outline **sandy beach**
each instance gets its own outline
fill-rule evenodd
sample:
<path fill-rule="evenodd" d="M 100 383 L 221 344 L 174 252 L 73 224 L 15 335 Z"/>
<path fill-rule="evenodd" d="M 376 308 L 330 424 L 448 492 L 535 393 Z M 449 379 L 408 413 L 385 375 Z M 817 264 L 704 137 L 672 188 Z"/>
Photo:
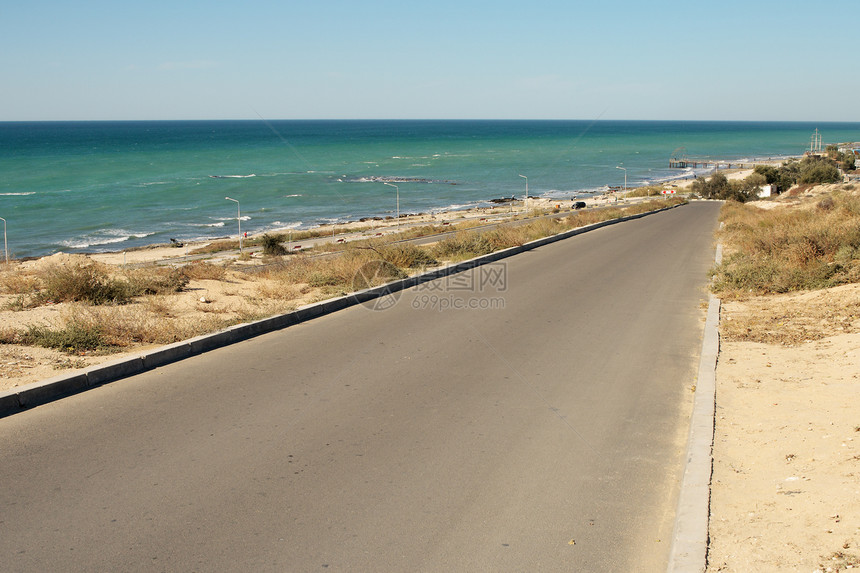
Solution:
<path fill-rule="evenodd" d="M 468 222 L 486 224 L 508 221 L 513 217 L 522 217 L 531 212 L 545 212 L 555 209 L 570 210 L 574 202 L 580 201 L 591 207 L 633 201 L 616 194 L 605 194 L 576 200 L 539 197 L 529 197 L 527 207 L 522 200 L 499 204 L 499 206 L 446 211 L 432 214 L 403 214 L 399 220 L 395 218 L 372 218 L 340 224 L 316 226 L 306 230 L 322 232 L 326 235 L 315 238 L 289 242 L 290 249 L 309 248 L 326 242 L 359 240 L 383 236 L 417 226 L 454 224 Z M 172 245 L 159 245 L 123 251 L 87 254 L 88 258 L 109 265 L 137 264 L 162 261 L 166 259 L 179 259 L 209 245 L 213 241 L 189 242 L 180 247 Z M 247 239 L 255 239 L 267 234 L 279 234 L 289 239 L 291 232 L 299 233 L 287 227 L 260 233 L 247 234 Z M 236 234 L 223 239 L 237 240 Z M 331 229 L 332 235 L 326 234 Z"/>

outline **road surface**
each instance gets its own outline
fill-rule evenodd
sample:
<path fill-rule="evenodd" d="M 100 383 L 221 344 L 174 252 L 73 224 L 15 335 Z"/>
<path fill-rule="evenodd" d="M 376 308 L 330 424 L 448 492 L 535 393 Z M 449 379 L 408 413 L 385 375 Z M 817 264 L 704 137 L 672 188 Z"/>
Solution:
<path fill-rule="evenodd" d="M 458 275 L 416 287 L 373 308 L 360 306 L 0 419 L 0 549 L 3 571 L 661 571 L 668 554 L 701 335 L 718 203 L 694 204 L 597 230 Z"/>

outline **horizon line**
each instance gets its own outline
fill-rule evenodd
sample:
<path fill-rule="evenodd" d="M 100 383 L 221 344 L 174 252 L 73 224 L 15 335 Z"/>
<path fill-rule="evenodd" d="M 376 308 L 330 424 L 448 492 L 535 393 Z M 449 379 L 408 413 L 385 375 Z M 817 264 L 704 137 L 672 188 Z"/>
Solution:
<path fill-rule="evenodd" d="M 61 123 L 156 122 L 237 122 L 242 121 L 253 122 L 264 121 L 351 122 L 372 121 L 405 122 L 413 121 L 422 122 L 576 122 L 584 121 L 593 122 L 673 122 L 677 123 L 690 122 L 715 123 L 783 123 L 860 124 L 860 120 L 776 120 L 772 119 L 764 120 L 736 119 L 645 119 L 625 118 L 613 119 L 567 118 L 563 119 L 553 118 L 386 118 L 382 117 L 374 118 L 322 118 L 212 118 L 108 119 L 0 119 L 0 123 Z"/>

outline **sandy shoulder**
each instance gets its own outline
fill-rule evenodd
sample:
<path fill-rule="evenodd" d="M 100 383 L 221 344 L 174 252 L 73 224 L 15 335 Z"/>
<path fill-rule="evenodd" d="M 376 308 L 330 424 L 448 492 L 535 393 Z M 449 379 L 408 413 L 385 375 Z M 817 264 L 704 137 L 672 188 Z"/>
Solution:
<path fill-rule="evenodd" d="M 860 387 L 860 338 L 856 315 L 816 318 L 798 330 L 807 341 L 789 347 L 773 343 L 731 340 L 722 342 L 717 373 L 717 400 L 708 567 L 709 572 L 788 571 L 842 571 L 860 566 L 860 414 L 857 398 Z M 725 304 L 722 317 L 723 323 L 741 320 L 768 321 L 761 315 L 768 311 L 775 328 L 791 327 L 792 316 L 803 316 L 802 309 L 816 297 L 831 307 L 841 299 L 843 310 L 860 301 L 860 286 L 852 285 L 831 291 L 756 299 L 748 302 Z"/>

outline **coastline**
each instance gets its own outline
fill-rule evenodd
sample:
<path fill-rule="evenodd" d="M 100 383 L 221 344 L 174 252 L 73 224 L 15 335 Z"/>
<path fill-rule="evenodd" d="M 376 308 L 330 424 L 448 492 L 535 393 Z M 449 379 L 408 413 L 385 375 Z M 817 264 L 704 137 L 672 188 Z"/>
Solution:
<path fill-rule="evenodd" d="M 345 223 L 322 224 L 299 230 L 287 227 L 243 235 L 243 240 L 259 239 L 266 235 L 283 235 L 289 242 L 289 250 L 302 250 L 321 243 L 340 240 L 346 242 L 383 236 L 413 227 L 425 225 L 447 225 L 466 222 L 490 223 L 501 222 L 535 211 L 558 209 L 562 210 L 571 209 L 573 203 L 582 202 L 588 207 L 602 206 L 625 201 L 625 196 L 613 193 L 574 199 L 558 199 L 542 197 L 529 197 L 527 207 L 522 199 L 502 202 L 495 206 L 441 211 L 436 213 L 402 214 L 400 218 L 392 217 L 369 217 Z M 74 253 L 105 264 L 114 265 L 149 263 L 191 255 L 197 249 L 204 248 L 218 241 L 236 241 L 239 237 L 234 234 L 212 240 L 183 243 L 181 247 L 166 244 L 144 246 L 126 250 L 88 253 Z M 332 235 L 321 235 L 315 238 L 293 241 L 289 239 L 292 233 L 322 233 L 332 230 Z"/>
<path fill-rule="evenodd" d="M 0 391 L 56 376 L 59 370 L 86 368 L 147 349 L 212 332 L 233 325 L 283 313 L 343 294 L 354 276 L 354 270 L 340 271 L 335 263 L 334 272 L 348 275 L 347 285 L 339 286 L 309 276 L 284 278 L 276 273 L 313 266 L 332 266 L 327 257 L 297 256 L 295 265 L 266 265 L 261 251 L 238 253 L 235 234 L 231 246 L 222 247 L 214 254 L 193 255 L 193 251 L 211 243 L 207 242 L 176 246 L 161 246 L 109 253 L 71 254 L 63 252 L 0 266 L 0 277 L 6 294 L 0 294 L 0 337 Z M 375 221 L 356 222 L 348 226 L 321 226 L 321 230 L 334 232 L 310 239 L 288 243 L 293 253 L 328 243 L 343 243 L 388 236 L 415 227 L 433 225 L 438 231 L 470 229 L 556 211 L 562 216 L 581 213 L 591 220 L 591 207 L 606 206 L 630 207 L 659 197 L 622 198 L 613 193 L 582 200 L 589 208 L 575 209 L 573 203 L 543 198 L 529 199 L 527 211 L 522 201 L 492 207 Z M 100 276 L 117 278 L 125 283 L 145 277 L 187 276 L 189 281 L 177 291 L 149 294 L 130 304 L 93 305 L 83 302 L 37 300 L 33 294 L 34 285 L 59 271 L 60 275 L 90 270 Z M 99 331 L 117 346 L 111 351 L 91 350 L 68 352 L 21 342 L 21 334 L 36 328 L 61 331 L 71 324 Z M 403 269 L 409 274 L 427 266 L 452 262 L 444 256 L 436 263 Z M 249 274 L 249 266 L 258 269 Z M 309 272 L 330 272 L 323 269 Z"/>
<path fill-rule="evenodd" d="M 474 221 L 491 223 L 522 215 L 534 210 L 569 209 L 577 202 L 585 203 L 587 208 L 625 202 L 633 198 L 627 195 L 639 187 L 631 187 L 625 192 L 607 191 L 603 193 L 571 198 L 529 197 L 527 207 L 522 197 L 514 199 L 487 199 L 484 203 L 496 203 L 495 206 L 443 210 L 433 213 L 404 213 L 399 217 L 366 217 L 342 223 L 325 223 L 301 229 L 281 227 L 261 232 L 243 233 L 243 239 L 259 239 L 265 235 L 284 235 L 289 239 L 292 233 L 321 233 L 332 230 L 332 236 L 345 241 L 358 240 L 381 236 L 411 227 L 435 224 L 452 224 L 458 222 Z M 75 252 L 99 262 L 113 265 L 149 263 L 186 256 L 194 251 L 219 241 L 237 240 L 238 236 L 234 234 L 211 239 L 187 242 L 181 246 L 166 244 L 140 246 L 129 249 L 101 252 Z M 686 191 L 695 180 L 695 176 L 685 176 L 649 186 L 678 191 Z M 752 173 L 752 168 L 718 170 L 731 180 L 743 179 Z M 308 247 L 327 241 L 321 236 L 314 239 L 292 242 L 289 248 Z M 779 165 L 784 159 L 758 163 Z"/>

